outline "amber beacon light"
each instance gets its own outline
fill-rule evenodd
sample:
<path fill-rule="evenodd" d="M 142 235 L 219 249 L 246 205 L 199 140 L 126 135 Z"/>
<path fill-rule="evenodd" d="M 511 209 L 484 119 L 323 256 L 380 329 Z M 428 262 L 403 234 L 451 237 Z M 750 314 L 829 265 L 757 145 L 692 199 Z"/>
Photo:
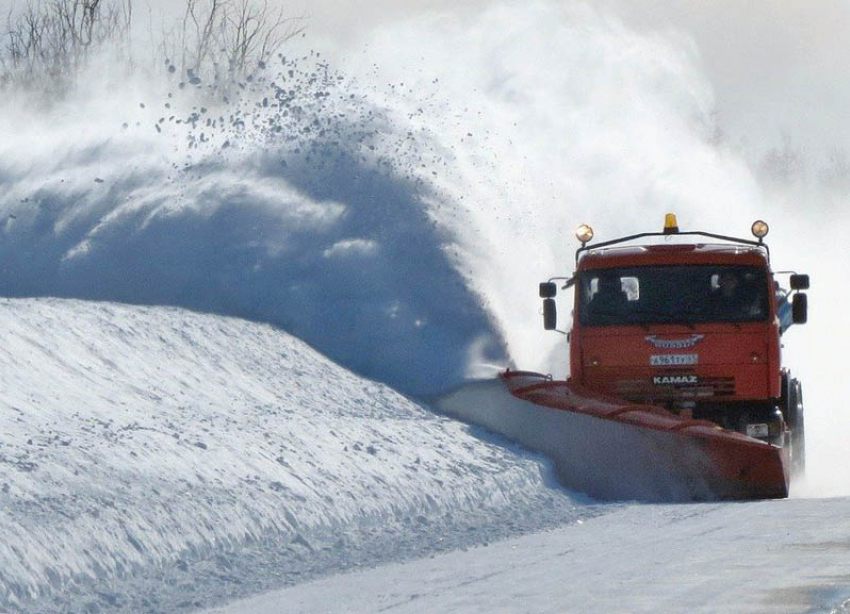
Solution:
<path fill-rule="evenodd" d="M 665 216 L 665 221 L 664 225 L 663 234 L 675 234 L 679 233 L 679 229 L 676 215 L 672 213 L 667 213 Z"/>

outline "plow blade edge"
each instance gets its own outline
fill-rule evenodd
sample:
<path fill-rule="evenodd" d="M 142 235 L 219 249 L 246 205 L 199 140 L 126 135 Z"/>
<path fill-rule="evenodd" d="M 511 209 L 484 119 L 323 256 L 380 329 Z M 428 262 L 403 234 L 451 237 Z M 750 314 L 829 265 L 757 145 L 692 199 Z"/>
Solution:
<path fill-rule="evenodd" d="M 787 496 L 789 479 L 787 450 L 722 428 L 711 422 L 683 418 L 656 406 L 631 404 L 624 400 L 600 395 L 582 389 L 566 381 L 555 381 L 536 373 L 506 371 L 498 380 L 473 382 L 438 400 L 436 404 L 440 411 L 499 434 L 551 459 L 559 480 L 563 485 L 601 499 L 631 499 L 647 501 L 680 501 L 734 499 L 782 498 Z"/>

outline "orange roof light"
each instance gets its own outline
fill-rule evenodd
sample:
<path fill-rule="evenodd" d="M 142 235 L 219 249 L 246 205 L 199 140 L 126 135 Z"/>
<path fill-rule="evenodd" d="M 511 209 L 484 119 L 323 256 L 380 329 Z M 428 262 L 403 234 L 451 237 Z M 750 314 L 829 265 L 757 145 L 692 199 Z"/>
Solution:
<path fill-rule="evenodd" d="M 665 216 L 665 220 L 663 234 L 675 234 L 679 233 L 679 229 L 677 221 L 676 215 L 672 213 L 667 213 Z"/>

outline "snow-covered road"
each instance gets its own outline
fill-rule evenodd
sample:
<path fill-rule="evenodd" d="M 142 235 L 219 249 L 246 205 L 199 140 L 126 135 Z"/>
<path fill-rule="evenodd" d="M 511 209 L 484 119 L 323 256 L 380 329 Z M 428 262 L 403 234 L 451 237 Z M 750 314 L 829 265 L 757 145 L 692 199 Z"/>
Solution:
<path fill-rule="evenodd" d="M 767 502 L 677 505 L 633 505 L 562 528 L 478 548 L 308 583 L 205 612 L 209 614 L 330 614 L 373 613 L 412 614 L 461 612 L 465 614 L 666 613 L 796 614 L 805 612 L 850 613 L 850 499 L 797 500 Z"/>

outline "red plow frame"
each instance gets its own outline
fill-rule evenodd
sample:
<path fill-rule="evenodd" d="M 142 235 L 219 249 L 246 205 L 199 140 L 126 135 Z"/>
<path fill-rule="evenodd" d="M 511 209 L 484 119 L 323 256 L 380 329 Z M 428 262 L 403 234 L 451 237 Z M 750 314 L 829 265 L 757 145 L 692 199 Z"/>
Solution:
<path fill-rule="evenodd" d="M 787 450 L 722 428 L 712 422 L 682 418 L 658 406 L 633 404 L 624 400 L 591 392 L 568 381 L 555 381 L 543 374 L 508 370 L 497 379 L 472 382 L 437 400 L 436 405 L 440 411 L 503 436 L 549 458 L 559 481 L 565 486 L 599 499 L 655 501 L 659 502 L 781 498 L 788 496 L 790 458 Z"/>
<path fill-rule="evenodd" d="M 680 465 L 674 468 L 672 475 L 702 486 L 707 486 L 712 498 L 734 499 L 782 498 L 788 496 L 789 476 L 789 458 L 786 450 L 723 428 L 712 422 L 683 418 L 657 406 L 631 404 L 624 400 L 597 394 L 565 381 L 556 381 L 537 373 L 508 370 L 500 375 L 513 396 L 531 403 L 561 411 L 579 414 L 641 430 L 649 440 L 662 444 L 661 448 L 674 453 L 678 447 L 682 453 Z M 660 463 L 671 462 L 671 458 L 659 458 Z"/>

